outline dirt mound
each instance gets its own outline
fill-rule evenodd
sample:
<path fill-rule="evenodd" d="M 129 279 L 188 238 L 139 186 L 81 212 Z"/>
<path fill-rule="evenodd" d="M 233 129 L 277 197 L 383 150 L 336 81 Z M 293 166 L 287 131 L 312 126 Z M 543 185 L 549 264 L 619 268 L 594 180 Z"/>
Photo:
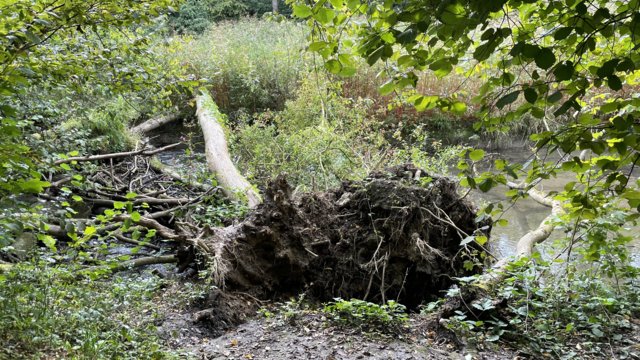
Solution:
<path fill-rule="evenodd" d="M 464 270 L 463 263 L 471 255 L 459 245 L 464 237 L 478 232 L 489 233 L 489 224 L 476 224 L 474 207 L 457 194 L 455 183 L 446 177 L 430 176 L 412 166 L 403 166 L 370 175 L 363 181 L 345 182 L 340 188 L 330 192 L 306 194 L 296 199 L 292 198 L 291 189 L 284 177 L 277 178 L 266 191 L 264 204 L 251 213 L 247 220 L 232 229 L 226 228 L 213 236 L 213 248 L 217 249 L 213 262 L 226 290 L 246 292 L 260 298 L 281 298 L 305 292 L 310 296 L 321 301 L 336 297 L 365 299 L 369 301 L 382 302 L 390 299 L 397 300 L 411 308 L 438 295 L 454 283 L 454 277 L 466 276 L 481 269 Z"/>

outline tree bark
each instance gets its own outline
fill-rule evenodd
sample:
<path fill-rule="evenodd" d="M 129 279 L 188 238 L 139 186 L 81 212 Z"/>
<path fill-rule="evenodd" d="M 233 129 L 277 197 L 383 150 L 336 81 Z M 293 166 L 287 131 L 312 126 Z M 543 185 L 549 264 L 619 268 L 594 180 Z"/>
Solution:
<path fill-rule="evenodd" d="M 140 134 L 144 134 L 155 129 L 160 127 L 164 125 L 180 119 L 183 117 L 183 113 L 173 113 L 167 114 L 154 118 L 148 120 L 131 128 L 132 132 Z"/>
<path fill-rule="evenodd" d="M 272 12 L 275 14 L 279 13 L 279 1 L 277 0 L 272 0 Z"/>
<path fill-rule="evenodd" d="M 220 122 L 221 118 L 221 114 L 209 94 L 203 91 L 196 99 L 197 110 L 196 114 L 201 128 L 203 132 L 205 143 L 205 151 L 207 162 L 209 169 L 216 177 L 220 186 L 228 197 L 243 201 L 245 198 L 250 208 L 254 208 L 262 202 L 260 195 L 244 177 L 239 172 L 233 163 L 230 157 L 223 127 Z"/>

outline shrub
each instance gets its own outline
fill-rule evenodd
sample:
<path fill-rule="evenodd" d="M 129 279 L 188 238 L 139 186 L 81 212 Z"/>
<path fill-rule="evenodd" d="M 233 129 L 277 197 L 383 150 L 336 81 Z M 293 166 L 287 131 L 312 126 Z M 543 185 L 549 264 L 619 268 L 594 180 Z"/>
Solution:
<path fill-rule="evenodd" d="M 275 175 L 286 172 L 293 183 L 304 189 L 333 187 L 345 179 L 356 179 L 365 176 L 380 158 L 379 144 L 381 140 L 376 132 L 372 130 L 375 124 L 366 114 L 367 102 L 362 100 L 355 101 L 339 96 L 339 86 L 329 86 L 325 79 L 317 79 L 312 74 L 302 82 L 297 99 L 288 102 L 283 112 L 269 113 L 244 121 L 236 133 L 233 142 L 233 151 L 239 158 L 240 166 L 244 173 L 264 184 Z"/>
<path fill-rule="evenodd" d="M 179 11 L 171 15 L 169 19 L 169 27 L 180 33 L 194 33 L 198 34 L 202 33 L 214 23 L 224 20 L 236 19 L 246 16 L 259 16 L 268 12 L 272 11 L 272 7 L 271 0 L 187 0 L 180 6 Z M 281 0 L 279 6 L 281 14 L 290 14 L 290 8 Z"/>

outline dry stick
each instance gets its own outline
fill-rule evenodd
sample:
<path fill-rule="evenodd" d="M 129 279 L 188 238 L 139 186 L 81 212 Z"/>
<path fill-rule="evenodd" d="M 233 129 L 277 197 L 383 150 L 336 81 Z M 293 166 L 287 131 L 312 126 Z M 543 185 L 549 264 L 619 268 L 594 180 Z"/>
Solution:
<path fill-rule="evenodd" d="M 196 180 L 192 181 L 179 174 L 179 173 L 165 166 L 158 162 L 151 162 L 150 164 L 153 169 L 159 172 L 168 176 L 173 179 L 188 185 L 188 186 L 202 190 L 207 191 L 213 188 L 213 186 L 195 181 Z"/>
<path fill-rule="evenodd" d="M 72 157 L 64 159 L 60 159 L 54 162 L 54 165 L 58 165 L 75 161 L 79 162 L 112 159 L 132 156 L 137 155 L 147 156 L 151 156 L 156 154 L 176 147 L 183 143 L 177 143 L 154 149 L 143 149 L 134 151 L 115 153 L 96 155 L 84 156 Z"/>
<path fill-rule="evenodd" d="M 121 234 L 120 230 L 117 230 L 114 234 L 110 234 L 118 240 L 128 243 L 134 244 L 140 246 L 144 246 L 156 250 L 161 250 L 158 246 L 153 244 L 137 241 L 126 237 Z M 47 226 L 47 233 L 59 239 L 65 239 L 69 237 L 65 229 L 57 225 L 49 224 Z M 105 227 L 97 229 L 98 234 L 103 234 L 110 231 L 116 230 L 121 225 L 119 224 L 111 224 Z M 84 235 L 82 232 L 78 232 L 79 237 Z"/>
<path fill-rule="evenodd" d="M 187 238 L 181 234 L 177 234 L 174 230 L 161 224 L 155 220 L 150 218 L 145 217 L 141 217 L 136 223 L 143 226 L 148 228 L 155 229 L 160 236 L 170 240 L 175 240 L 180 242 L 184 242 Z M 121 221 L 131 219 L 130 215 L 124 214 L 115 217 L 116 220 Z"/>
<path fill-rule="evenodd" d="M 123 236 L 119 231 L 114 233 L 111 235 L 117 239 L 118 240 L 127 243 L 134 244 L 134 245 L 147 247 L 156 250 L 160 250 L 159 246 L 144 242 L 139 241 Z"/>
<path fill-rule="evenodd" d="M 165 199 L 145 197 L 146 198 L 141 198 L 135 199 L 131 202 L 135 205 L 146 203 L 150 205 L 182 205 L 191 203 L 194 199 L 184 198 L 169 198 Z M 84 198 L 85 201 L 93 203 L 93 204 L 109 206 L 113 206 L 116 201 L 107 199 L 88 198 Z"/>

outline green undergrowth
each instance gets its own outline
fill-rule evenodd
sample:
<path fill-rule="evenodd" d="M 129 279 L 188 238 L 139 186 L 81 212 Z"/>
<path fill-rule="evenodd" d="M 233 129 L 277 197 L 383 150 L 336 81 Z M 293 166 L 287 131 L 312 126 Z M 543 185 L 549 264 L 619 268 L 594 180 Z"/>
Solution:
<path fill-rule="evenodd" d="M 513 265 L 508 276 L 500 286 L 492 290 L 481 300 L 468 305 L 467 310 L 462 309 L 449 319 L 446 326 L 473 347 L 508 346 L 516 348 L 531 356 L 570 359 L 599 357 L 612 358 L 636 358 L 640 353 L 637 321 L 640 317 L 640 283 L 637 277 L 637 269 L 630 269 L 631 273 L 614 278 L 605 277 L 598 269 L 586 269 L 583 264 L 564 268 L 556 274 L 550 274 L 549 264 L 538 259 L 538 265 L 532 265 L 523 260 Z M 458 296 L 453 292 L 448 296 Z"/>
<path fill-rule="evenodd" d="M 274 324 L 278 325 L 302 323 L 305 314 L 319 317 L 326 326 L 332 325 L 344 328 L 353 329 L 371 334 L 391 334 L 399 332 L 407 325 L 409 318 L 406 307 L 398 302 L 391 300 L 382 305 L 358 299 L 345 300 L 340 298 L 336 298 L 330 302 L 322 304 L 309 302 L 303 294 L 286 302 L 277 304 L 270 308 L 261 308 L 258 313 Z"/>
<path fill-rule="evenodd" d="M 152 298 L 162 284 L 161 280 L 152 275 L 118 276 L 99 281 L 76 280 L 77 268 L 72 266 L 51 266 L 44 260 L 40 261 L 17 264 L 5 273 L 0 273 L 0 358 L 5 359 L 158 359 L 179 358 L 176 354 L 165 349 L 157 335 L 154 323 L 157 315 Z"/>

